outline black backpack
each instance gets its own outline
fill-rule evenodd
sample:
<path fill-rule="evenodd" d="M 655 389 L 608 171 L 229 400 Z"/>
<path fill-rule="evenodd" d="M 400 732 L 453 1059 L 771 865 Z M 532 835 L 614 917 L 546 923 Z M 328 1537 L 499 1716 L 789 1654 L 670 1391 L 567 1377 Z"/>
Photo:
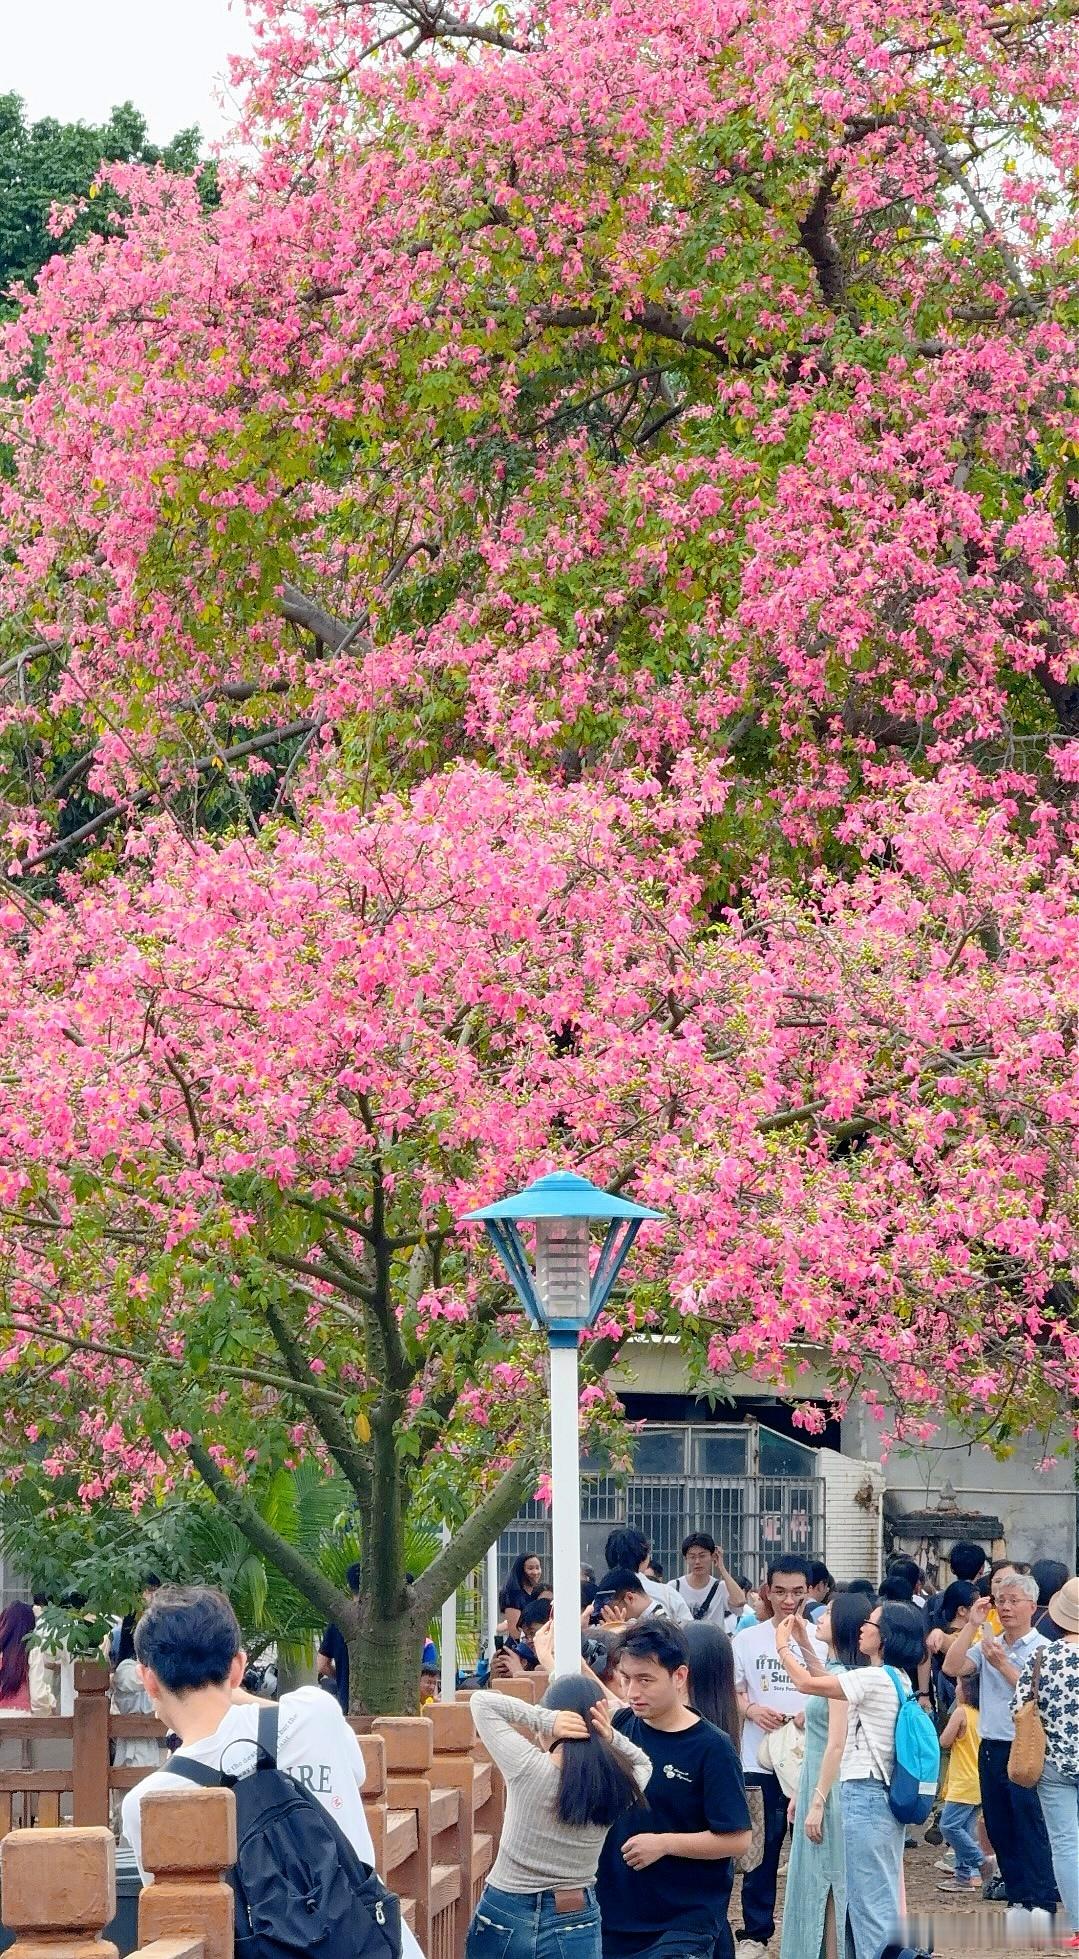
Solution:
<path fill-rule="evenodd" d="M 378 1959 L 401 1959 L 400 1902 L 360 1859 L 347 1837 L 313 1794 L 277 1767 L 279 1709 L 275 1706 L 259 1709 L 256 1767 L 239 1778 L 179 1755 L 167 1763 L 168 1771 L 203 1787 L 231 1787 L 236 1798 L 237 1858 L 227 1876 L 236 1897 L 236 1959 Z"/>

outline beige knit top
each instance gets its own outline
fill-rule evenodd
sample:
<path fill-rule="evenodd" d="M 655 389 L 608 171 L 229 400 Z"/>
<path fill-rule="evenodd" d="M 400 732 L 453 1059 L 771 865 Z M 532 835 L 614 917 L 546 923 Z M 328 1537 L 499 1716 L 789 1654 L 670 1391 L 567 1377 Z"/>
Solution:
<path fill-rule="evenodd" d="M 507 1791 L 506 1811 L 498 1855 L 487 1881 L 507 1893 L 528 1894 L 543 1890 L 586 1888 L 595 1885 L 600 1852 L 607 1832 L 605 1825 L 566 1826 L 557 1815 L 561 1767 L 530 1736 L 543 1737 L 552 1734 L 556 1712 L 493 1691 L 477 1691 L 469 1699 L 479 1736 L 504 1777 Z M 643 1791 L 652 1771 L 648 1756 L 615 1730 L 613 1747 Z"/>

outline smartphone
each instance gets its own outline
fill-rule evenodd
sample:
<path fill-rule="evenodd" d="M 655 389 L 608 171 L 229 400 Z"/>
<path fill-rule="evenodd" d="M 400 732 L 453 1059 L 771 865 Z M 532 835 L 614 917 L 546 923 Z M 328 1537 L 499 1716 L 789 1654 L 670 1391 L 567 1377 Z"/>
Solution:
<path fill-rule="evenodd" d="M 505 1635 L 496 1633 L 494 1636 L 494 1651 L 499 1652 L 504 1650 L 506 1643 Z"/>
<path fill-rule="evenodd" d="M 612 1602 L 616 1594 L 610 1590 L 598 1590 L 593 1603 L 591 1623 L 597 1625 L 602 1623 L 603 1609 Z"/>

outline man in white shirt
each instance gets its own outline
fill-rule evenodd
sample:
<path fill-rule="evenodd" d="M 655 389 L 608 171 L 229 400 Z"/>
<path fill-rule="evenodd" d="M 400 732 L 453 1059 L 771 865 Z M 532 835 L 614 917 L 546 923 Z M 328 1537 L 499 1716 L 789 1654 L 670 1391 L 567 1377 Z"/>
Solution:
<path fill-rule="evenodd" d="M 692 1532 L 682 1543 L 681 1551 L 685 1567 L 685 1574 L 674 1581 L 673 1588 L 687 1605 L 694 1620 L 724 1627 L 730 1613 L 740 1611 L 745 1602 L 745 1593 L 726 1568 L 723 1551 L 708 1532 Z"/>
<path fill-rule="evenodd" d="M 809 1562 L 797 1553 L 776 1557 L 768 1567 L 767 1582 L 759 1588 L 772 1616 L 736 1634 L 733 1643 L 736 1691 L 743 1718 L 742 1765 L 747 1787 L 756 1786 L 763 1792 L 765 1842 L 761 1863 L 742 1880 L 743 1929 L 738 1936 L 738 1959 L 763 1959 L 775 1930 L 775 1908 L 778 1867 L 787 1829 L 788 1798 L 774 1772 L 761 1767 L 758 1753 L 764 1738 L 790 1722 L 804 1729 L 806 1698 L 796 1690 L 776 1649 L 776 1621 L 800 1611 L 808 1594 Z M 822 1661 L 827 1657 L 824 1647 L 817 1646 Z"/>
<path fill-rule="evenodd" d="M 637 1573 L 646 1592 L 674 1623 L 683 1624 L 690 1622 L 693 1616 L 688 1606 L 674 1585 L 648 1578 L 646 1571 L 650 1556 L 649 1540 L 640 1532 L 630 1528 L 612 1531 L 606 1542 L 605 1553 L 609 1571 L 626 1570 Z"/>
<path fill-rule="evenodd" d="M 139 1676 L 159 1719 L 181 1738 L 177 1755 L 239 1776 L 255 1766 L 259 1701 L 239 1687 L 247 1664 L 236 1615 L 222 1593 L 203 1586 L 160 1589 L 134 1631 Z M 361 1749 L 335 1698 L 313 1686 L 282 1696 L 279 1705 L 278 1766 L 312 1794 L 333 1818 L 364 1864 L 374 1867 L 374 1850 L 360 1795 L 365 1773 Z M 140 1808 L 146 1796 L 158 1791 L 181 1791 L 192 1785 L 166 1767 L 149 1775 L 123 1798 L 121 1826 L 142 1873 Z M 423 1959 L 413 1933 L 402 1925 L 402 1959 Z"/>

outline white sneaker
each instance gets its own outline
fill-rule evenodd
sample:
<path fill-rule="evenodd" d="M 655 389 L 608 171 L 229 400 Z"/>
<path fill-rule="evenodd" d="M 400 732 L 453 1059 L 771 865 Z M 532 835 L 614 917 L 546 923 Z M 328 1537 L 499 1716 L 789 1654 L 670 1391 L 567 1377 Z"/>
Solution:
<path fill-rule="evenodd" d="M 934 1869 L 953 1875 L 955 1871 L 955 1852 L 949 1852 L 934 1862 Z"/>
<path fill-rule="evenodd" d="M 768 1946 L 758 1940 L 750 1938 L 736 1941 L 736 1951 L 737 1959 L 767 1959 Z"/>

